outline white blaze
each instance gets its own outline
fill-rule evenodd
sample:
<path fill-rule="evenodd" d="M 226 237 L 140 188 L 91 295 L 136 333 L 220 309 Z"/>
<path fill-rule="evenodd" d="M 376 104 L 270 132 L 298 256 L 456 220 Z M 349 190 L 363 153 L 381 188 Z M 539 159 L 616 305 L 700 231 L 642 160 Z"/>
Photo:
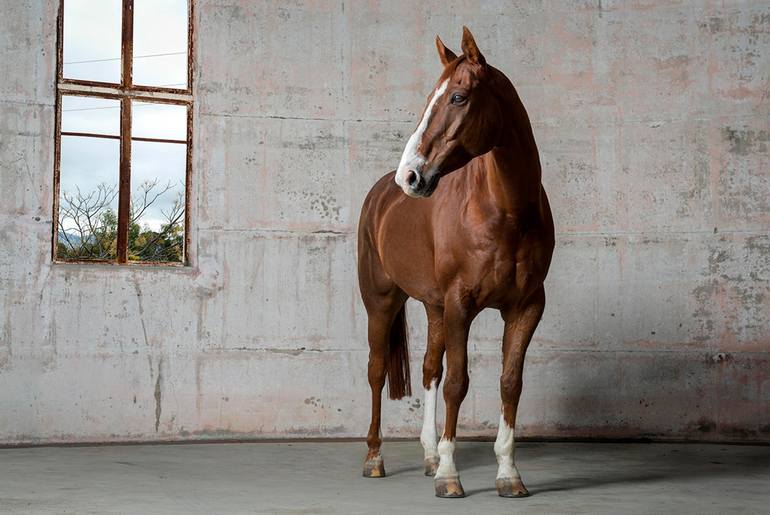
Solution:
<path fill-rule="evenodd" d="M 425 389 L 424 404 L 424 418 L 420 441 L 424 449 L 424 453 L 425 459 L 436 458 L 439 456 L 437 446 L 436 419 L 437 383 L 436 379 L 432 380 L 428 389 Z"/>
<path fill-rule="evenodd" d="M 440 461 L 435 475 L 435 479 L 444 479 L 455 478 L 459 477 L 453 458 L 455 447 L 455 439 L 450 440 L 442 437 L 438 445 L 438 450 Z"/>
<path fill-rule="evenodd" d="M 497 437 L 494 445 L 494 449 L 499 466 L 497 475 L 497 479 L 513 479 L 521 477 L 513 461 L 514 441 L 514 428 L 507 425 L 501 412 Z"/>
<path fill-rule="evenodd" d="M 422 167 L 425 163 L 425 157 L 419 154 L 417 150 L 426 129 L 430 120 L 432 110 L 439 97 L 446 91 L 449 79 L 446 79 L 435 91 L 416 130 L 410 137 L 403 152 L 395 177 L 395 182 L 403 189 L 405 193 L 409 194 L 409 186 L 406 180 L 408 171 L 413 170 L 419 173 Z"/>

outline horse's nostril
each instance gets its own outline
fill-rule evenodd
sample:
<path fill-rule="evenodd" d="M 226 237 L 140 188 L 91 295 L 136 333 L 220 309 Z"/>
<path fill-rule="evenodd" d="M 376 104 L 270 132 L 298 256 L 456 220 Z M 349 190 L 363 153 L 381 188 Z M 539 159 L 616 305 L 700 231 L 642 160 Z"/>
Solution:
<path fill-rule="evenodd" d="M 410 170 L 407 175 L 406 181 L 409 186 L 415 186 L 418 182 L 418 176 L 415 171 Z"/>

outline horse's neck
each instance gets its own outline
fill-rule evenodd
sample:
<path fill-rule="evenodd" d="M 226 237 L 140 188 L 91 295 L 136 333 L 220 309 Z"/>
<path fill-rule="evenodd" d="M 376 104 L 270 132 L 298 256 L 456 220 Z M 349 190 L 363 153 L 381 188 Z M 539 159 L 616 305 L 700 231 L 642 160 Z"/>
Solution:
<path fill-rule="evenodd" d="M 500 210 L 513 214 L 522 212 L 538 206 L 541 200 L 541 179 L 540 160 L 531 125 L 525 109 L 514 89 L 511 85 L 510 102 L 505 106 L 503 115 L 506 123 L 501 135 L 499 144 L 479 158 L 484 169 L 483 178 L 485 193 Z"/>
<path fill-rule="evenodd" d="M 502 144 L 495 147 L 482 157 L 484 168 L 484 177 L 487 193 L 495 205 L 502 210 L 511 213 L 516 213 L 538 206 L 541 200 L 541 169 L 536 145 L 527 119 L 525 127 L 511 128 L 508 135 L 504 136 Z"/>

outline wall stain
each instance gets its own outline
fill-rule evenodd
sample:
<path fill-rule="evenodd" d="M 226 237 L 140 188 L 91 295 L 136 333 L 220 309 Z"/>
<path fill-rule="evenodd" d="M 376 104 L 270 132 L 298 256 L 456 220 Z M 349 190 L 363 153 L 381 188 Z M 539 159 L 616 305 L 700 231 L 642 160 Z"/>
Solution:
<path fill-rule="evenodd" d="M 148 337 L 147 330 L 144 318 L 144 311 L 142 299 L 142 293 L 140 288 L 139 283 L 138 277 L 134 273 L 133 279 L 136 295 L 138 306 L 140 320 L 143 333 L 144 341 L 145 345 L 149 346 L 149 342 Z"/>
<path fill-rule="evenodd" d="M 159 360 L 154 392 L 155 404 L 155 432 L 157 433 L 159 429 L 160 419 L 162 411 L 162 373 L 163 357 L 161 356 Z"/>
<path fill-rule="evenodd" d="M 736 129 L 729 127 L 723 127 L 722 132 L 723 136 L 730 144 L 728 151 L 734 154 L 742 156 L 748 156 L 755 152 L 760 152 L 764 153 L 768 151 L 768 142 L 770 142 L 770 131 L 762 130 L 755 131 L 748 129 Z"/>

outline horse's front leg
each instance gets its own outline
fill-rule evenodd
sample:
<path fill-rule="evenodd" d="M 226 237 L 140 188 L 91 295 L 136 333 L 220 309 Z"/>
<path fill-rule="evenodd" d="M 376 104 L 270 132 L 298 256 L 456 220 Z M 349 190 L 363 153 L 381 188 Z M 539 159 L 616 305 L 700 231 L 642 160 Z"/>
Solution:
<path fill-rule="evenodd" d="M 494 447 L 499 466 L 496 481 L 496 487 L 499 495 L 503 497 L 524 497 L 530 495 L 523 483 L 514 462 L 514 430 L 518 404 L 522 388 L 522 376 L 526 350 L 543 313 L 545 302 L 544 290 L 542 286 L 531 298 L 525 306 L 502 313 L 505 321 L 505 327 L 503 339 L 503 369 L 500 382 L 502 402 L 502 407 L 498 432 Z"/>
<path fill-rule="evenodd" d="M 464 497 L 464 493 L 454 461 L 454 455 L 457 423 L 460 406 L 468 390 L 469 380 L 467 365 L 467 341 L 471 322 L 476 313 L 472 314 L 461 305 L 445 305 L 444 314 L 444 333 L 446 356 L 446 374 L 443 390 L 446 410 L 444 432 L 438 445 L 439 463 L 434 479 L 435 492 L 437 497 Z"/>
<path fill-rule="evenodd" d="M 439 463 L 439 456 L 437 447 L 436 412 L 437 390 L 442 378 L 443 370 L 442 362 L 445 348 L 443 321 L 443 308 L 425 304 L 428 323 L 428 338 L 426 351 L 423 364 L 424 414 L 423 425 L 420 437 L 421 443 L 424 449 L 425 476 L 434 476 Z"/>

